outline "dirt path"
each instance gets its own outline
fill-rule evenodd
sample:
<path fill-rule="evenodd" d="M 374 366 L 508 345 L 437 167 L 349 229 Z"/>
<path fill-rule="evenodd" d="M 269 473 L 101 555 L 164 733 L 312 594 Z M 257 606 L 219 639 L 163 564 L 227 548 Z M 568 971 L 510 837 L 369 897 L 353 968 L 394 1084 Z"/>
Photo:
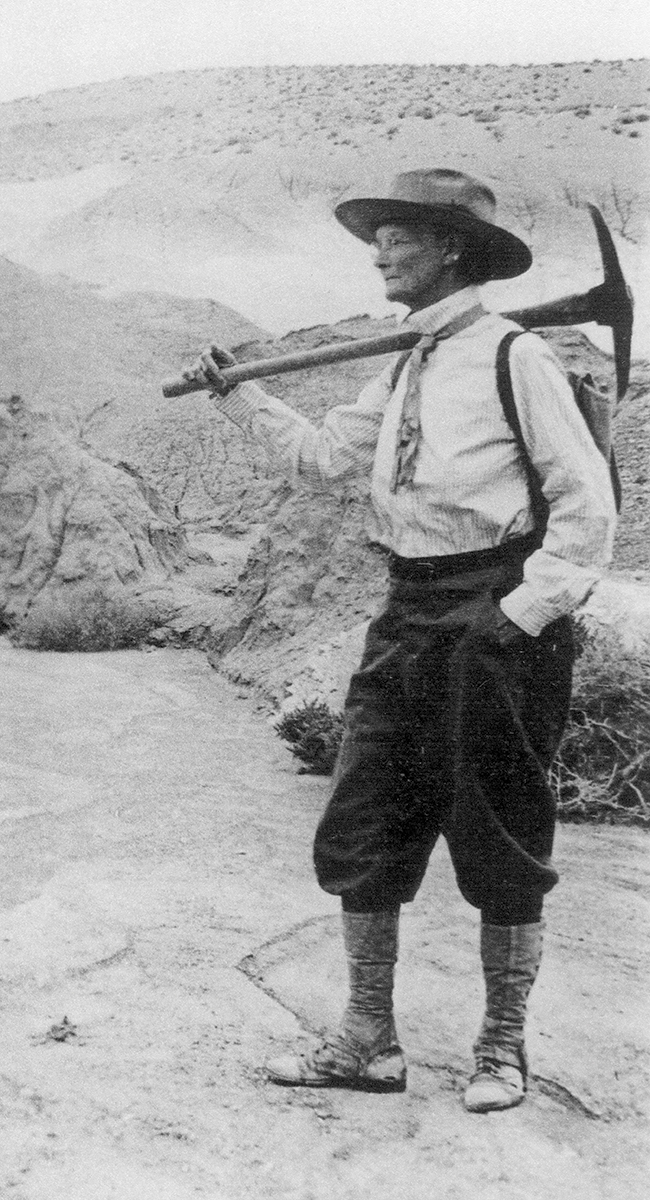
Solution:
<path fill-rule="evenodd" d="M 405 914 L 397 998 L 400 1030 L 410 1061 L 409 1088 L 403 1097 L 291 1091 L 266 1084 L 261 1067 L 265 1056 L 337 1013 L 344 991 L 335 902 L 318 891 L 311 874 L 310 838 L 329 783 L 296 775 L 292 760 L 250 701 L 217 676 L 198 652 L 127 652 L 109 655 L 40 655 L 12 649 L 0 638 L 0 815 L 3 837 L 0 889 L 0 999 L 4 1032 L 0 1073 L 0 1196 L 5 1200 L 333 1200 L 632 1200 L 647 1195 L 647 924 L 647 838 L 636 831 L 564 827 L 557 838 L 563 882 L 549 902 L 547 953 L 532 1005 L 530 1043 L 534 1079 L 528 1102 L 507 1115 L 470 1116 L 459 1103 L 480 1011 L 476 915 L 455 894 L 445 853 L 437 851 L 420 898 Z M 77 1031 L 58 1041 L 47 1033 L 65 1017 Z"/>

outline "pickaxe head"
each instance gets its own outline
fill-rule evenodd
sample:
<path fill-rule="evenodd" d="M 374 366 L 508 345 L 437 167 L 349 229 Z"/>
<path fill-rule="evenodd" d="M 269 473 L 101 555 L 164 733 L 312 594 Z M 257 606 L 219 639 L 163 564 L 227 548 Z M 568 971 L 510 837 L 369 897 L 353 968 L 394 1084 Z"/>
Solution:
<path fill-rule="evenodd" d="M 617 384 L 617 400 L 622 400 L 629 384 L 631 341 L 633 322 L 633 295 L 624 277 L 610 231 L 600 211 L 595 205 L 589 204 L 589 210 L 595 227 L 603 262 L 604 282 L 589 294 L 594 298 L 597 314 L 593 318 L 597 323 L 611 326 L 613 336 L 614 356 Z"/>
<path fill-rule="evenodd" d="M 630 352 L 633 318 L 633 301 L 631 292 L 624 278 L 610 232 L 599 210 L 593 205 L 588 205 L 596 230 L 602 259 L 604 282 L 584 293 L 568 295 L 553 301 L 504 314 L 527 328 L 577 325 L 592 322 L 611 327 L 613 333 L 615 366 L 617 383 L 617 400 L 622 400 L 629 382 Z"/>

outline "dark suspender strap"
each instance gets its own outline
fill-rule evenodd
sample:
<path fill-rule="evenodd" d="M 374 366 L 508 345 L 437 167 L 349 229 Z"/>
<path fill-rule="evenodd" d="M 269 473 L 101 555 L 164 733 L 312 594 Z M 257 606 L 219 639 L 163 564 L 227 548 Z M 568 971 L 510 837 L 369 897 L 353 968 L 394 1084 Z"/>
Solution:
<path fill-rule="evenodd" d="M 515 402 L 509 363 L 510 348 L 513 342 L 525 330 L 512 330 L 503 337 L 497 351 L 496 366 L 497 388 L 504 415 L 513 433 L 521 454 L 526 473 L 535 525 L 541 531 L 545 529 L 548 518 L 548 503 L 543 494 L 539 479 L 530 458 L 521 426 Z"/>

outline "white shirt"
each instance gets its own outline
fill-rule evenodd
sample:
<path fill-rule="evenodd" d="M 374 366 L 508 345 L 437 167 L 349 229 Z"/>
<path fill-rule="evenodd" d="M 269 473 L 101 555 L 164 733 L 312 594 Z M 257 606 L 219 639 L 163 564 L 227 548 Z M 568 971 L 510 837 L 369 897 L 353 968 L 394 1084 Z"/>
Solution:
<path fill-rule="evenodd" d="M 446 555 L 494 547 L 534 528 L 526 473 L 517 444 L 503 413 L 496 386 L 496 351 L 506 331 L 519 327 L 498 314 L 485 312 L 475 323 L 439 344 L 424 366 L 421 377 L 421 435 L 413 485 L 390 489 L 407 369 L 391 392 L 392 363 L 364 388 L 355 404 L 334 406 L 320 428 L 252 383 L 244 383 L 216 402 L 222 411 L 270 448 L 294 482 L 302 479 L 316 483 L 372 470 L 370 536 L 403 558 Z M 554 354 L 539 337 L 529 333 L 516 339 L 511 348 L 510 365 L 514 395 L 526 445 L 551 510 L 543 545 L 526 560 L 523 582 L 500 602 L 505 614 L 528 633 L 537 636 L 548 622 L 573 610 L 588 595 L 611 556 L 616 516 L 608 469 L 577 408 L 571 388 Z M 407 318 L 404 325 L 432 334 L 479 302 L 478 288 L 468 287 Z"/>

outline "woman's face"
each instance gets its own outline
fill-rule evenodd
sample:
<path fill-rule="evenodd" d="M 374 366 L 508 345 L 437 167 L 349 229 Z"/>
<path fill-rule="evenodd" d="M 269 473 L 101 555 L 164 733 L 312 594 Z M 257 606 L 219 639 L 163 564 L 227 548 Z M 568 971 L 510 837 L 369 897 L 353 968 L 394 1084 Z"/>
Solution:
<path fill-rule="evenodd" d="M 396 223 L 381 225 L 376 231 L 374 245 L 374 262 L 384 280 L 387 299 L 408 305 L 412 311 L 434 303 L 462 286 L 458 281 L 450 287 L 450 278 L 459 255 L 455 249 L 451 249 L 449 236 L 407 225 Z"/>

